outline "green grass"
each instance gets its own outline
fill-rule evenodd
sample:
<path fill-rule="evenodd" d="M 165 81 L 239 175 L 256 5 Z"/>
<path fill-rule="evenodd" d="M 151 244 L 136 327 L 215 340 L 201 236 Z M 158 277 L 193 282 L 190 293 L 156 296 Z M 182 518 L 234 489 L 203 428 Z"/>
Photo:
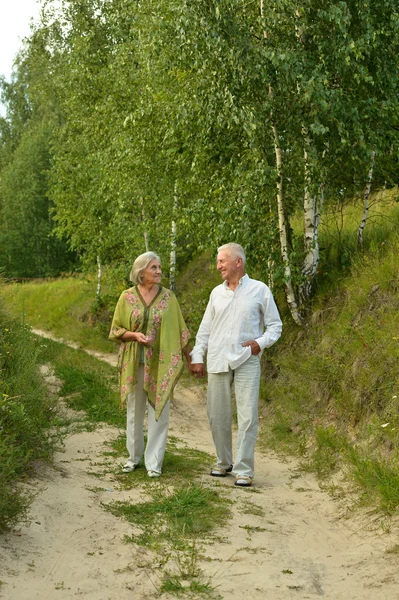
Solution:
<path fill-rule="evenodd" d="M 88 419 L 94 423 L 105 422 L 120 427 L 125 427 L 125 412 L 119 408 L 119 399 L 117 369 L 108 364 L 89 355 L 82 350 L 71 349 L 64 344 L 41 338 L 35 336 L 39 354 L 39 359 L 44 363 L 52 363 L 55 373 L 63 382 L 60 393 L 66 400 L 69 406 L 75 410 L 82 410 L 86 411 Z"/>
<path fill-rule="evenodd" d="M 0 531 L 14 526 L 18 523 L 28 520 L 28 512 L 33 496 L 22 484 L 27 475 L 32 472 L 36 460 L 50 460 L 54 450 L 59 447 L 60 435 L 56 427 L 55 410 L 55 399 L 48 394 L 39 372 L 39 360 L 36 346 L 28 330 L 1 310 L 0 315 Z"/>
<path fill-rule="evenodd" d="M 33 281 L 26 283 L 5 284 L 0 286 L 0 298 L 14 315 L 29 326 L 51 332 L 54 336 L 76 342 L 84 348 L 90 348 L 109 352 L 115 349 L 114 344 L 107 339 L 111 321 L 110 309 L 102 309 L 96 305 L 95 299 L 96 287 L 95 281 L 81 277 L 75 277 L 46 281 Z"/>
<path fill-rule="evenodd" d="M 183 549 L 193 540 L 207 536 L 215 527 L 220 526 L 231 516 L 227 501 L 215 491 L 197 483 L 192 483 L 170 490 L 159 481 L 148 489 L 152 497 L 150 501 L 137 504 L 132 504 L 128 502 L 115 502 L 107 505 L 107 509 L 115 515 L 121 517 L 143 529 L 148 540 L 153 539 L 152 543 L 145 543 L 158 549 L 166 542 L 175 548 Z M 143 540 L 143 537 L 134 536 L 133 539 Z"/>
<path fill-rule="evenodd" d="M 345 435 L 339 434 L 333 425 L 328 427 L 317 427 L 315 431 L 315 446 L 309 457 L 308 462 L 303 462 L 302 467 L 306 470 L 315 472 L 320 479 L 326 479 L 337 471 L 345 457 L 348 450 L 348 442 Z"/>
<path fill-rule="evenodd" d="M 362 491 L 362 499 L 365 504 L 376 504 L 387 514 L 395 514 L 399 506 L 399 469 L 397 461 L 388 461 L 381 457 L 377 458 L 368 456 L 353 449 L 349 452 L 350 472 L 353 479 Z"/>

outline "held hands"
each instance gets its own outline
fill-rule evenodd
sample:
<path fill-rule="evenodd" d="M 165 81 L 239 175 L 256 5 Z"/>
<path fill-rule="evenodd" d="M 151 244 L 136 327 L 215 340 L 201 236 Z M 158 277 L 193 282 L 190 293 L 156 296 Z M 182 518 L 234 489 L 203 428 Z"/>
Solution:
<path fill-rule="evenodd" d="M 251 354 L 254 355 L 258 355 L 261 351 L 261 349 L 259 345 L 255 340 L 252 340 L 242 343 L 243 348 L 244 347 L 248 347 L 248 345 L 251 349 Z"/>
<path fill-rule="evenodd" d="M 203 363 L 195 363 L 194 365 L 192 362 L 190 366 L 189 366 L 191 374 L 196 377 L 201 378 L 205 376 L 204 365 Z"/>

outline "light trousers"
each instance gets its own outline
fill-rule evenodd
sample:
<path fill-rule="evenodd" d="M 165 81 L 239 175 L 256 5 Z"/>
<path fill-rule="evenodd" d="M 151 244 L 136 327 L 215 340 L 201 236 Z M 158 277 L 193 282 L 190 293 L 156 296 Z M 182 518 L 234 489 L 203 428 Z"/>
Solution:
<path fill-rule="evenodd" d="M 168 433 L 170 409 L 170 401 L 167 402 L 158 420 L 155 420 L 155 412 L 151 405 L 147 402 L 147 395 L 144 389 L 144 365 L 140 364 L 138 370 L 138 377 L 137 382 L 132 393 L 128 394 L 127 405 L 127 440 L 126 445 L 129 455 L 129 460 L 135 465 L 139 464 L 144 454 L 144 463 L 147 470 L 155 471 L 161 473 Z M 144 453 L 144 424 L 146 409 L 148 414 L 147 433 L 147 442 Z"/>
<path fill-rule="evenodd" d="M 236 477 L 242 475 L 253 477 L 254 473 L 254 457 L 258 426 L 258 403 L 260 380 L 260 357 L 253 355 L 237 369 L 221 373 L 208 373 L 208 388 L 207 403 L 208 417 L 215 447 L 217 456 L 217 466 L 225 469 L 233 465 L 233 473 Z M 236 456 L 233 462 L 232 441 L 232 389 L 234 385 L 234 390 L 237 409 L 237 420 L 238 428 L 236 444 Z"/>

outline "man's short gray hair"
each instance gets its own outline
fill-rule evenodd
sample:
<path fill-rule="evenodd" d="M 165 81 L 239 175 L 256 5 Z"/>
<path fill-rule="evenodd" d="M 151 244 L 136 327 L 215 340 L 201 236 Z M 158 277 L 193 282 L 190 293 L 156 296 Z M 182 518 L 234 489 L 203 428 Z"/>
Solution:
<path fill-rule="evenodd" d="M 153 252 L 149 251 L 142 254 L 137 257 L 134 262 L 131 270 L 129 278 L 133 283 L 137 284 L 142 283 L 142 272 L 147 268 L 151 261 L 155 260 L 160 261 L 160 257 Z"/>
<path fill-rule="evenodd" d="M 228 243 L 223 245 L 218 248 L 218 252 L 223 251 L 225 251 L 229 253 L 232 258 L 241 258 L 243 263 L 244 267 L 246 263 L 246 258 L 244 250 L 241 245 L 233 242 L 232 243 Z"/>

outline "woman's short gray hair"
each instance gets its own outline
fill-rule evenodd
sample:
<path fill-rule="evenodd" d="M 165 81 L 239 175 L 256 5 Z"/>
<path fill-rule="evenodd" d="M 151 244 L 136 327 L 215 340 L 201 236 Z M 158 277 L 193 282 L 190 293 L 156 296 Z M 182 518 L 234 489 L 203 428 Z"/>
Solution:
<path fill-rule="evenodd" d="M 160 257 L 153 252 L 149 251 L 142 254 L 137 257 L 134 262 L 131 270 L 129 278 L 133 283 L 137 284 L 142 283 L 142 273 L 148 266 L 151 261 L 155 260 L 160 261 Z"/>
<path fill-rule="evenodd" d="M 244 250 L 241 245 L 233 242 L 225 244 L 218 248 L 218 252 L 223 251 L 225 251 L 229 253 L 231 257 L 235 259 L 241 257 L 242 261 L 244 267 L 246 263 L 246 258 Z"/>

